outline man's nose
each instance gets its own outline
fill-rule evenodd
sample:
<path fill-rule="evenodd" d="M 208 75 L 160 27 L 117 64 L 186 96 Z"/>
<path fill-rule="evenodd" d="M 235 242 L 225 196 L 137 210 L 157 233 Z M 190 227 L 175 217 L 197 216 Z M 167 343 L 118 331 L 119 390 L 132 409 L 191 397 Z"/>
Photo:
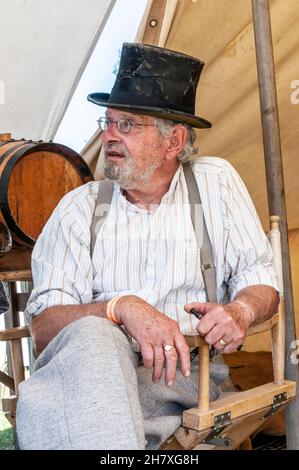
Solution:
<path fill-rule="evenodd" d="M 121 140 L 121 134 L 118 129 L 117 127 L 117 123 L 113 122 L 110 122 L 108 128 L 101 133 L 101 138 L 104 143 L 108 143 L 114 141 L 120 142 Z"/>

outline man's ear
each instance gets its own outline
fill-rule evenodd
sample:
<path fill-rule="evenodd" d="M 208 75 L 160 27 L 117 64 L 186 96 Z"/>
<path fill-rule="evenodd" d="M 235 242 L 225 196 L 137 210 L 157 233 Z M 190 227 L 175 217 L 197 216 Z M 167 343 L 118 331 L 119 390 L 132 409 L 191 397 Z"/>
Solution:
<path fill-rule="evenodd" d="M 186 143 L 188 135 L 188 132 L 185 126 L 178 124 L 172 128 L 171 133 L 169 136 L 169 143 L 166 149 L 166 153 L 165 157 L 168 161 L 169 160 L 176 158 L 180 153 L 184 147 Z"/>

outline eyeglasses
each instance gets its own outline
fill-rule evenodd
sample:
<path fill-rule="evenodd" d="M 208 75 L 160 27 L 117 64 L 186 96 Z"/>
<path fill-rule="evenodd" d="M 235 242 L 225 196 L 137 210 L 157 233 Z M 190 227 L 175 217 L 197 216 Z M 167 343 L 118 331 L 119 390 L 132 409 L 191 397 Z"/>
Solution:
<path fill-rule="evenodd" d="M 102 131 L 106 131 L 111 124 L 111 123 L 115 123 L 117 127 L 117 128 L 120 132 L 125 134 L 129 133 L 134 126 L 138 127 L 139 126 L 154 126 L 158 127 L 157 124 L 149 124 L 137 123 L 136 121 L 126 118 L 121 118 L 117 120 L 112 119 L 107 117 L 102 117 L 97 120 L 99 127 Z"/>

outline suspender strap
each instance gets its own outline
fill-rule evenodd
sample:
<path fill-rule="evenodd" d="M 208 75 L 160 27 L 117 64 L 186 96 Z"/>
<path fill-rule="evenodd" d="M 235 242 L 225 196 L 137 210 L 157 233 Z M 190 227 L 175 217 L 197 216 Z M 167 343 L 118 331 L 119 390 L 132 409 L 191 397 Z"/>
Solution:
<path fill-rule="evenodd" d="M 109 180 L 104 180 L 100 182 L 100 183 L 92 221 L 91 227 L 90 229 L 91 235 L 90 252 L 92 257 L 97 236 L 109 212 L 113 194 L 114 182 Z"/>
<path fill-rule="evenodd" d="M 203 211 L 201 201 L 199 190 L 190 164 L 183 164 L 184 173 L 187 186 L 192 222 L 195 233 L 198 246 L 200 248 L 201 264 L 201 268 L 206 292 L 207 300 L 210 302 L 217 302 L 217 294 L 216 273 L 213 258 L 212 246 L 209 237 Z M 199 220 L 199 210 L 202 216 Z"/>

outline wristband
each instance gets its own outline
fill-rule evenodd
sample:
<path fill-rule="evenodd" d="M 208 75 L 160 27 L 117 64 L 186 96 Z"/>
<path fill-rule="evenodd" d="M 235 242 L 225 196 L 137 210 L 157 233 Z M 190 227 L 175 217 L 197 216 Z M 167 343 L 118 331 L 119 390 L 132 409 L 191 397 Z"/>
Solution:
<path fill-rule="evenodd" d="M 113 297 L 107 304 L 106 311 L 106 315 L 107 319 L 111 321 L 116 324 L 120 325 L 121 323 L 121 322 L 117 320 L 115 314 L 114 310 L 117 303 L 121 296 L 115 296 L 117 297 Z"/>

